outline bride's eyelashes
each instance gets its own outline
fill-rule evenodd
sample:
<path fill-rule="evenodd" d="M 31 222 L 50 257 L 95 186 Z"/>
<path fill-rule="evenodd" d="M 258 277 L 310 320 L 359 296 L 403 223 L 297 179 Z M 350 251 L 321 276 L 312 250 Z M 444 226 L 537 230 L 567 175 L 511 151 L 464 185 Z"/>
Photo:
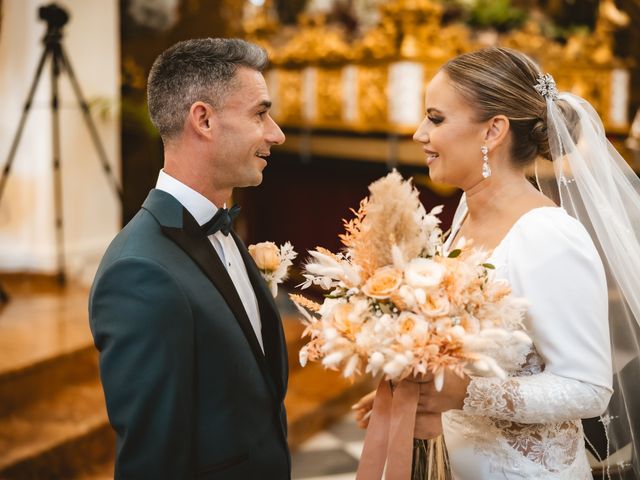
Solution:
<path fill-rule="evenodd" d="M 437 117 L 429 115 L 427 117 L 430 122 L 436 125 L 437 125 L 443 122 L 444 118 L 440 117 Z"/>

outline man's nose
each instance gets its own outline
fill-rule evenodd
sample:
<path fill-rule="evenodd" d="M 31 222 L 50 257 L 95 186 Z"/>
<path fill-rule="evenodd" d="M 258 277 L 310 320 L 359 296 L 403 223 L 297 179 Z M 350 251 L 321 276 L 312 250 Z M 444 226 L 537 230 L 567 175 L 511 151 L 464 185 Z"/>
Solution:
<path fill-rule="evenodd" d="M 269 134 L 267 140 L 272 144 L 280 145 L 280 144 L 284 143 L 285 139 L 285 135 L 284 134 L 276 122 L 271 118 L 271 124 Z"/>

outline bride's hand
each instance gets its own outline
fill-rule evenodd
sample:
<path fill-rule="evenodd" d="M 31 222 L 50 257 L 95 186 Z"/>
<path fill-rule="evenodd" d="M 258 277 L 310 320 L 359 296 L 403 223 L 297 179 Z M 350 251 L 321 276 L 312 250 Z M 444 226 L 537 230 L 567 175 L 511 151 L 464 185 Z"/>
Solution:
<path fill-rule="evenodd" d="M 414 434 L 414 438 L 423 440 L 435 438 L 443 434 L 442 430 L 441 413 L 434 413 L 426 408 L 424 404 L 422 392 L 427 384 L 433 384 L 433 375 L 429 373 L 423 375 L 406 378 L 407 381 L 418 383 L 420 387 L 420 393 L 419 402 L 417 407 Z"/>
<path fill-rule="evenodd" d="M 459 376 L 447 369 L 445 372 L 442 390 L 438 392 L 433 381 L 424 382 L 420 382 L 420 394 L 418 406 L 418 412 L 442 413 L 454 409 L 462 410 L 470 379 L 467 375 Z"/>
<path fill-rule="evenodd" d="M 419 406 L 416 416 L 414 432 L 414 438 L 423 440 L 435 438 L 443 434 L 442 426 L 441 415 L 440 413 L 433 413 L 421 411 Z"/>
<path fill-rule="evenodd" d="M 355 417 L 357 425 L 361 428 L 366 429 L 368 425 L 372 409 L 376 391 L 374 391 L 364 396 L 355 404 L 351 407 L 355 412 Z"/>

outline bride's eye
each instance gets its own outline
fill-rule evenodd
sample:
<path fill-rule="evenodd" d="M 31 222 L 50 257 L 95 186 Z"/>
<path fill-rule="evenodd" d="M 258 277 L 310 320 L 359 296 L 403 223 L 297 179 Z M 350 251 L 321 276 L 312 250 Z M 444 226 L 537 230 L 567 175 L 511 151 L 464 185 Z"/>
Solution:
<path fill-rule="evenodd" d="M 438 117 L 428 116 L 427 118 L 434 124 L 440 124 L 443 120 L 443 118 Z"/>

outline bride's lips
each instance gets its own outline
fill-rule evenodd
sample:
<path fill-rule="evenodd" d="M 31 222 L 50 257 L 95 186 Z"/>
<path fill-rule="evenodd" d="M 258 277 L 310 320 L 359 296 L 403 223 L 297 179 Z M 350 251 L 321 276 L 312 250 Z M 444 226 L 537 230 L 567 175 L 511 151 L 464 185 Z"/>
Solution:
<path fill-rule="evenodd" d="M 440 155 L 435 152 L 431 151 L 427 149 L 423 149 L 426 155 L 426 159 L 427 165 L 428 166 L 436 160 L 439 156 Z"/>

